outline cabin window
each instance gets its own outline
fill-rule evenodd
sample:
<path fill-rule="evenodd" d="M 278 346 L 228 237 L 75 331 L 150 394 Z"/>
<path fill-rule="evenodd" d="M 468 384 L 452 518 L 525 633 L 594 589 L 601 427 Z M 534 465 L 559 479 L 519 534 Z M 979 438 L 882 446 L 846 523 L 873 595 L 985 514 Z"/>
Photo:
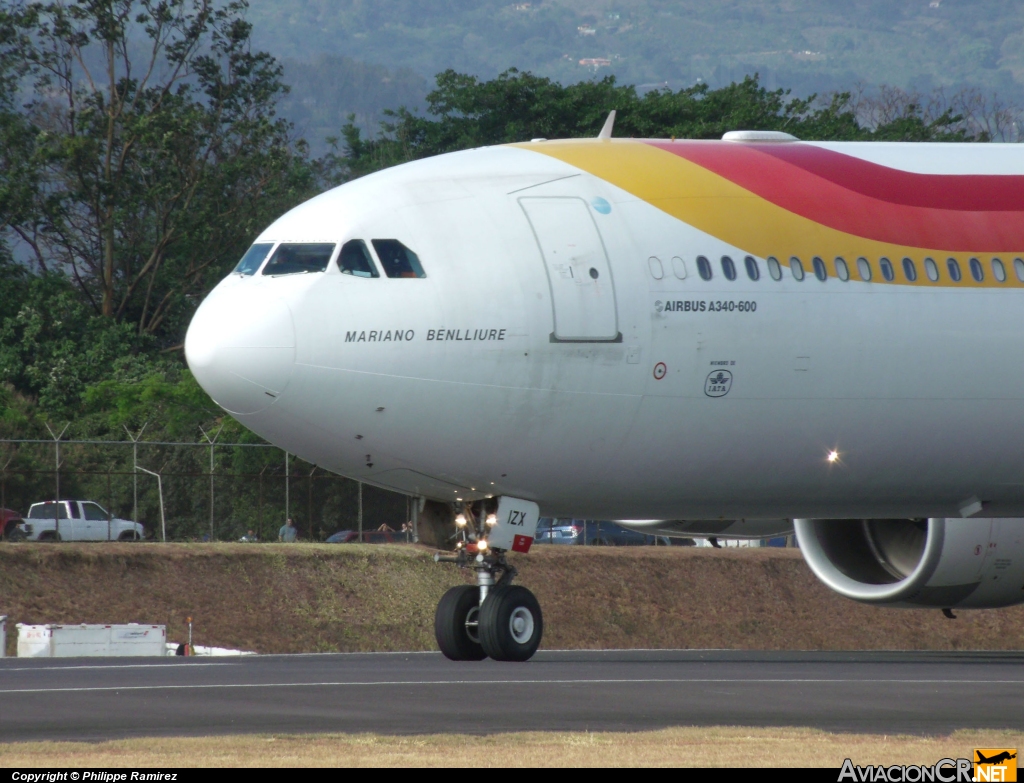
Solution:
<path fill-rule="evenodd" d="M 844 259 L 841 257 L 836 257 L 834 262 L 837 276 L 841 281 L 845 282 L 850 279 L 850 274 L 848 266 Z"/>
<path fill-rule="evenodd" d="M 282 243 L 277 248 L 264 268 L 262 275 L 277 276 L 321 272 L 325 271 L 336 246 L 331 243 Z"/>
<path fill-rule="evenodd" d="M 83 506 L 84 516 L 87 521 L 105 521 L 108 519 L 108 515 L 98 504 L 91 502 L 85 502 L 81 505 Z"/>
<path fill-rule="evenodd" d="M 824 261 L 819 257 L 813 257 L 812 262 L 815 276 L 821 281 L 825 282 L 827 278 L 827 272 Z"/>
<path fill-rule="evenodd" d="M 1019 281 L 1024 282 L 1024 259 L 1020 258 L 1016 258 L 1014 262 L 1014 266 L 1017 277 Z"/>
<path fill-rule="evenodd" d="M 676 277 L 681 280 L 685 279 L 687 275 L 687 272 L 685 264 L 682 258 L 676 256 L 671 259 L 673 272 Z"/>
<path fill-rule="evenodd" d="M 737 276 L 736 268 L 732 259 L 728 256 L 723 256 L 721 259 L 721 264 L 723 273 L 726 278 L 731 281 L 735 280 Z"/>
<path fill-rule="evenodd" d="M 863 281 L 870 281 L 872 278 L 872 271 L 870 263 L 865 257 L 859 257 L 857 261 L 858 272 L 860 277 Z"/>
<path fill-rule="evenodd" d="M 902 262 L 904 273 L 908 281 L 915 282 L 917 278 L 917 273 L 916 266 L 912 259 L 905 257 Z"/>
<path fill-rule="evenodd" d="M 797 257 L 790 257 L 790 263 L 791 273 L 796 280 L 801 281 L 803 280 L 805 275 L 802 263 Z"/>
<path fill-rule="evenodd" d="M 998 282 L 1002 283 L 1006 281 L 1006 270 L 1001 260 L 997 258 L 993 258 L 991 261 L 993 275 Z"/>
<path fill-rule="evenodd" d="M 969 265 L 971 274 L 975 281 L 980 282 L 984 281 L 984 270 L 979 259 L 975 258 L 970 258 Z"/>
<path fill-rule="evenodd" d="M 880 267 L 883 277 L 887 281 L 893 281 L 895 276 L 894 270 L 890 261 L 888 258 L 884 257 L 880 259 Z"/>
<path fill-rule="evenodd" d="M 710 263 L 706 257 L 702 256 L 698 256 L 697 259 L 698 271 L 700 276 L 703 280 L 708 281 L 712 279 L 712 271 Z"/>
<path fill-rule="evenodd" d="M 759 267 L 755 258 L 747 255 L 744 260 L 746 270 L 749 278 L 753 281 L 759 280 L 760 274 Z"/>
<path fill-rule="evenodd" d="M 766 261 L 770 275 L 774 281 L 779 281 L 782 279 L 782 269 L 778 260 L 774 257 L 768 257 Z M 1022 267 L 1024 267 L 1024 262 L 1022 262 Z"/>
<path fill-rule="evenodd" d="M 51 501 L 35 505 L 30 508 L 28 518 L 31 519 L 68 519 L 68 514 L 65 502 L 59 502 L 55 503 Z"/>
<path fill-rule="evenodd" d="M 658 257 L 650 257 L 648 261 L 649 267 L 652 277 L 657 280 L 663 279 L 664 275 L 664 269 L 662 263 Z"/>
<path fill-rule="evenodd" d="M 268 255 L 273 246 L 273 243 L 256 243 L 250 247 L 236 266 L 233 271 L 233 273 L 245 276 L 249 276 L 254 275 Z"/>
<path fill-rule="evenodd" d="M 356 239 L 344 244 L 339 255 L 337 264 L 342 273 L 365 278 L 378 278 L 379 274 L 374 264 L 368 249 L 364 241 Z"/>
<path fill-rule="evenodd" d="M 948 258 L 947 262 L 947 266 L 951 280 L 958 283 L 962 278 L 962 274 L 958 262 L 955 258 Z"/>
<path fill-rule="evenodd" d="M 939 271 L 936 262 L 931 258 L 926 258 L 924 262 L 926 274 L 929 280 L 936 283 L 939 279 Z"/>
<path fill-rule="evenodd" d="M 372 244 L 383 267 L 388 278 L 426 278 L 425 273 L 416 254 L 396 239 L 373 239 Z"/>

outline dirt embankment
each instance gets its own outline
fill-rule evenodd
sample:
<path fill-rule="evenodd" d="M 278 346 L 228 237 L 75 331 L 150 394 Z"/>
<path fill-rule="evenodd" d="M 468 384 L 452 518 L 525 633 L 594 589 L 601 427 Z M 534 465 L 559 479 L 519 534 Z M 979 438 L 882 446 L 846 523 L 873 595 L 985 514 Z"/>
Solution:
<path fill-rule="evenodd" d="M 411 546 L 82 544 L 0 544 L 0 615 L 8 614 L 8 655 L 15 652 L 15 623 L 166 623 L 171 641 L 185 639 L 185 617 L 194 617 L 195 643 L 270 652 L 308 652 L 434 649 L 432 625 L 435 604 L 445 589 L 468 579 L 468 573 L 433 563 L 430 550 Z M 720 550 L 669 548 L 610 549 L 537 547 L 530 555 L 515 558 L 520 583 L 536 591 L 545 613 L 545 648 L 923 649 L 1024 649 L 1024 607 L 960 613 L 956 621 L 946 620 L 938 610 L 896 610 L 863 606 L 832 594 L 813 577 L 796 550 Z"/>

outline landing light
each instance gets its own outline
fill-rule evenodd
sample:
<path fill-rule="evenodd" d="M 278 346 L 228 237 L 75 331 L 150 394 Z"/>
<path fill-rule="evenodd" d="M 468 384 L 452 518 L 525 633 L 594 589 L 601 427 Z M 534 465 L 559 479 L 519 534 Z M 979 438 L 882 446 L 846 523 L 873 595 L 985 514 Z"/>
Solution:
<path fill-rule="evenodd" d="M 839 455 L 838 451 L 833 449 L 828 453 L 827 458 L 828 463 L 834 463 L 839 460 Z"/>
<path fill-rule="evenodd" d="M 455 523 L 457 527 L 462 528 L 466 526 L 467 522 L 465 515 L 460 513 L 455 519 Z"/>
<path fill-rule="evenodd" d="M 486 517 L 486 524 L 491 527 L 495 526 L 497 523 L 497 518 L 496 514 L 492 513 Z"/>

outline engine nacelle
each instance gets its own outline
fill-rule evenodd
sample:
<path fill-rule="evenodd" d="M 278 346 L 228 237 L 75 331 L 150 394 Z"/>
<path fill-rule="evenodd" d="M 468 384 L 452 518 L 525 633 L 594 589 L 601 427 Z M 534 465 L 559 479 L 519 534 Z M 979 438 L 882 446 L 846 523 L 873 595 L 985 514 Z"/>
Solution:
<path fill-rule="evenodd" d="M 794 519 L 795 532 L 804 558 L 815 575 L 831 589 L 853 600 L 885 606 L 949 608 L 996 608 L 1024 602 L 1024 519 L 957 519 L 933 518 L 916 520 L 902 519 L 840 520 Z"/>
<path fill-rule="evenodd" d="M 680 538 L 698 538 L 715 537 L 725 539 L 763 539 L 790 535 L 793 531 L 792 521 L 788 519 L 729 519 L 720 520 L 616 520 L 616 524 L 642 533 Z"/>

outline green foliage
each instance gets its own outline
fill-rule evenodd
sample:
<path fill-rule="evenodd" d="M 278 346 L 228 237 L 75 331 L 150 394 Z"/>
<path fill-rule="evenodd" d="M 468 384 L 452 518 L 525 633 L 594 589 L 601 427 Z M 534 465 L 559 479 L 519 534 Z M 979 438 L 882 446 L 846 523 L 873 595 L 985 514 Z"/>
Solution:
<path fill-rule="evenodd" d="M 94 433 L 109 432 L 120 435 L 124 426 L 134 432 L 148 422 L 156 422 L 160 436 L 178 440 L 195 438 L 199 425 L 208 427 L 223 415 L 187 370 L 171 366 L 162 372 L 151 370 L 139 379 L 111 378 L 90 385 L 85 389 L 83 410 Z"/>
<path fill-rule="evenodd" d="M 0 120 L 0 133 L 15 138 L 23 149 L 33 142 L 31 153 L 19 159 L 35 163 L 30 178 L 7 161 L 0 184 L 0 206 L 5 206 L 5 219 L 32 250 L 39 270 L 68 269 L 88 304 L 98 313 L 173 345 L 192 309 L 188 298 L 203 294 L 234 262 L 254 234 L 281 212 L 314 192 L 316 184 L 302 145 L 292 144 L 289 123 L 275 116 L 275 101 L 285 92 L 279 64 L 268 55 L 249 49 L 250 26 L 241 18 L 244 2 L 215 6 L 208 0 L 78 0 L 68 3 L 31 3 L 0 14 L 0 63 L 20 61 L 36 92 L 19 122 Z M 30 183 L 37 180 L 31 210 L 11 183 Z"/>
<path fill-rule="evenodd" d="M 836 95 L 826 106 L 819 105 L 814 96 L 799 100 L 783 89 L 767 90 L 755 75 L 716 90 L 704 84 L 680 90 L 652 90 L 640 96 L 634 86 L 619 86 L 613 76 L 564 86 L 550 79 L 512 69 L 487 82 L 449 70 L 437 76 L 437 88 L 427 95 L 429 118 L 401 109 L 390 114 L 376 137 L 364 139 L 359 128 L 351 121 L 342 128 L 346 154 L 344 162 L 353 177 L 405 161 L 482 145 L 525 141 L 534 138 L 596 137 L 610 109 L 618 110 L 614 135 L 648 138 L 684 138 L 713 139 L 732 129 L 785 131 L 805 140 L 897 140 L 914 141 L 967 140 L 970 134 L 958 126 L 959 117 L 946 113 L 934 121 L 926 118 L 915 104 L 908 105 L 897 117 L 870 130 L 859 123 L 847 94 Z"/>
<path fill-rule="evenodd" d="M 42 408 L 53 416 L 68 418 L 80 406 L 86 385 L 111 376 L 134 378 L 144 372 L 149 360 L 143 354 L 149 340 L 138 335 L 131 325 L 94 317 L 93 311 L 65 277 L 54 273 L 29 277 L 19 274 L 8 264 L 6 276 L 0 267 L 0 279 L 7 279 L 6 289 L 22 295 L 3 299 L 10 304 L 19 303 L 0 319 L 0 379 L 37 398 Z"/>

